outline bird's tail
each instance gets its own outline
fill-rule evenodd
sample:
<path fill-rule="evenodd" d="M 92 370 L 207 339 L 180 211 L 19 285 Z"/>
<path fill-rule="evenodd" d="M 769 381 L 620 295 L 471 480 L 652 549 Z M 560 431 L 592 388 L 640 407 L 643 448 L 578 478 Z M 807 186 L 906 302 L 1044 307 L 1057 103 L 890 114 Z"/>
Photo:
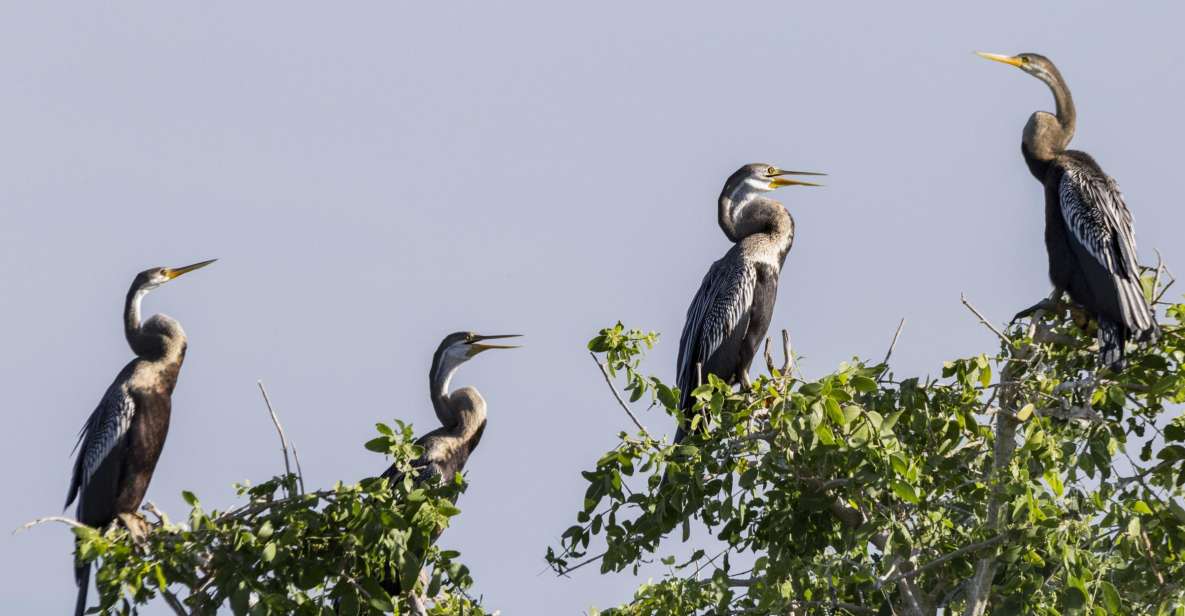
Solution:
<path fill-rule="evenodd" d="M 90 562 L 82 565 L 76 565 L 75 570 L 75 577 L 78 588 L 75 611 L 75 616 L 83 616 L 86 611 L 86 604 L 90 578 Z"/>
<path fill-rule="evenodd" d="M 1115 372 L 1121 372 L 1125 366 L 1125 348 L 1128 336 L 1128 331 L 1123 325 L 1106 319 L 1100 319 L 1098 333 L 1100 360 L 1101 364 L 1108 367 Z"/>

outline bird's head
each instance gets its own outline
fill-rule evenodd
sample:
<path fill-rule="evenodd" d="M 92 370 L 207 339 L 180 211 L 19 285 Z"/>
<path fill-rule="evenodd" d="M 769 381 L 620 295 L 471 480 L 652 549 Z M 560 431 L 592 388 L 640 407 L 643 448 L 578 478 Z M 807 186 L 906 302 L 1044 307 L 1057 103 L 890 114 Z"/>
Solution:
<path fill-rule="evenodd" d="M 747 193 L 759 193 L 768 192 L 784 186 L 821 186 L 821 184 L 794 179 L 786 176 L 819 176 L 826 175 L 821 173 L 783 170 L 775 166 L 764 163 L 752 163 L 742 167 L 732 174 L 725 183 L 724 194 L 732 197 L 735 202 L 737 196 Z"/>
<path fill-rule="evenodd" d="M 463 363 L 485 351 L 495 349 L 509 349 L 518 348 L 517 344 L 513 345 L 494 343 L 488 341 L 520 337 L 520 335 L 483 335 L 471 332 L 456 332 L 445 337 L 438 348 L 436 356 L 437 373 L 441 374 L 450 372 Z"/>
<path fill-rule="evenodd" d="M 1060 73 L 1051 60 L 1040 54 L 1026 52 L 1011 56 L 1000 54 L 981 52 L 976 52 L 977 55 L 986 59 L 1016 67 L 1048 84 L 1061 80 Z"/>
<path fill-rule="evenodd" d="M 133 289 L 143 293 L 154 289 L 189 272 L 202 268 L 217 260 L 213 259 L 177 268 L 159 267 L 151 268 L 139 273 L 133 283 Z"/>
<path fill-rule="evenodd" d="M 786 176 L 821 176 L 826 174 L 813 172 L 787 171 L 766 163 L 752 163 L 742 167 L 732 174 L 726 182 L 719 198 L 719 221 L 727 236 L 734 241 L 738 239 L 736 227 L 742 217 L 742 212 L 758 196 L 784 186 L 821 186 L 821 184 L 796 179 Z"/>

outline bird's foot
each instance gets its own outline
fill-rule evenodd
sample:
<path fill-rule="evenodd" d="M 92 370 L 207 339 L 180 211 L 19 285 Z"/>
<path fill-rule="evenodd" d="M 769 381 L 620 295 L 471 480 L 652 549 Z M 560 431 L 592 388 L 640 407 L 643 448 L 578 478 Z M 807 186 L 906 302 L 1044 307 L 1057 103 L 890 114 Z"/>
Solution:
<path fill-rule="evenodd" d="M 1015 323 L 1020 320 L 1031 316 L 1039 311 L 1058 312 L 1061 308 L 1061 302 L 1051 298 L 1045 298 L 1037 303 L 1017 313 L 1012 319 L 1011 323 Z"/>
<path fill-rule="evenodd" d="M 752 391 L 752 382 L 750 377 L 747 371 L 740 373 L 740 380 L 743 391 Z"/>
<path fill-rule="evenodd" d="M 136 513 L 121 513 L 117 515 L 119 520 L 127 529 L 131 537 L 135 543 L 140 544 L 144 543 L 150 529 L 150 525 L 144 517 Z"/>

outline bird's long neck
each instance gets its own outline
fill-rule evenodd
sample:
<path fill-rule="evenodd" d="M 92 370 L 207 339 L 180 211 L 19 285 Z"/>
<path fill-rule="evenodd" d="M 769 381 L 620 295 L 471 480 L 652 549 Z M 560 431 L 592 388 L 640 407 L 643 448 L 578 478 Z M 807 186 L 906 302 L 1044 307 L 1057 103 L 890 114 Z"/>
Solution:
<path fill-rule="evenodd" d="M 125 303 L 124 320 L 125 336 L 130 347 L 137 355 L 142 356 L 150 353 L 150 344 L 143 332 L 141 318 L 141 304 L 144 297 L 148 294 L 148 289 L 138 286 L 133 286 L 129 291 Z"/>
<path fill-rule="evenodd" d="M 459 363 L 447 364 L 443 355 L 434 360 L 430 377 L 430 394 L 434 409 L 440 423 L 446 427 L 455 427 L 459 422 L 459 418 L 449 404 L 449 386 L 452 378 L 459 367 Z"/>
<path fill-rule="evenodd" d="M 1076 126 L 1076 111 L 1070 91 L 1064 80 L 1059 74 L 1047 83 L 1055 99 L 1056 116 L 1061 127 L 1064 138 L 1063 150 L 1068 145 L 1074 134 Z"/>
<path fill-rule="evenodd" d="M 1040 163 L 1045 163 L 1052 160 L 1067 148 L 1074 135 L 1076 126 L 1076 111 L 1071 94 L 1060 73 L 1040 77 L 1047 85 L 1054 96 L 1056 113 L 1052 115 L 1046 112 L 1040 111 L 1033 114 L 1025 126 L 1023 144 L 1026 158 L 1031 158 L 1030 166 L 1035 175 L 1041 176 Z"/>

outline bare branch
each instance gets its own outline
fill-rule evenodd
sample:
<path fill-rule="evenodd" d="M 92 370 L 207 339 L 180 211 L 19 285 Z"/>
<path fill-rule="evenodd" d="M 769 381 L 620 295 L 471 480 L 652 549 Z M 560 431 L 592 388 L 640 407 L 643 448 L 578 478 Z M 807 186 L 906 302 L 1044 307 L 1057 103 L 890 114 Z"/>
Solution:
<path fill-rule="evenodd" d="M 897 343 L 905 322 L 904 316 L 900 321 L 892 338 L 891 343 L 882 362 L 883 364 L 887 365 L 889 361 Z"/>
<path fill-rule="evenodd" d="M 160 591 L 163 598 L 172 610 L 179 616 L 190 616 L 190 613 L 184 606 L 177 596 L 166 588 L 161 588 Z"/>
<path fill-rule="evenodd" d="M 646 428 L 640 422 L 630 409 L 627 404 L 618 392 L 612 381 L 612 379 L 604 364 L 596 357 L 595 353 L 590 351 L 590 355 L 600 370 L 607 384 L 621 407 L 641 432 L 648 438 L 652 438 Z"/>
<path fill-rule="evenodd" d="M 88 528 L 88 526 L 74 519 L 63 516 L 48 516 L 35 519 L 14 530 L 13 534 L 20 532 L 45 523 L 54 522 L 65 524 L 72 527 L 79 528 Z"/>
<path fill-rule="evenodd" d="M 963 294 L 961 294 L 961 303 L 965 306 L 979 319 L 980 323 L 988 328 L 1001 340 L 1006 344 L 1011 345 L 1013 342 L 998 329 L 971 304 Z M 1037 320 L 1035 316 L 1033 320 Z"/>
<path fill-rule="evenodd" d="M 767 369 L 770 374 L 774 373 L 776 369 L 771 352 L 770 346 L 771 344 L 771 339 L 768 335 L 765 340 L 764 349 L 764 358 L 766 363 Z"/>
<path fill-rule="evenodd" d="M 559 575 L 566 576 L 572 572 L 594 562 L 601 560 L 606 555 L 606 551 L 600 554 L 589 558 L 571 567 L 565 568 Z"/>
<path fill-rule="evenodd" d="M 258 380 L 257 383 L 280 439 L 284 462 L 286 475 L 292 475 L 288 452 L 290 443 L 274 409 L 271 402 L 262 380 Z M 298 473 L 297 477 L 299 486 L 300 493 L 304 493 L 303 477 L 299 472 L 299 461 L 298 464 Z M 293 449 L 295 456 L 295 449 Z"/>
<path fill-rule="evenodd" d="M 919 567 L 892 576 L 877 582 L 878 588 L 892 584 L 901 580 L 913 578 L 925 571 L 938 566 L 950 560 L 994 546 L 1005 539 L 1007 535 L 1001 534 L 990 539 L 963 547 L 935 559 Z"/>
<path fill-rule="evenodd" d="M 1004 523 L 1006 492 L 1003 485 L 1007 475 L 1007 470 L 1016 448 L 1017 412 L 1023 404 L 1022 391 L 1019 382 L 1029 367 L 1029 361 L 1038 348 L 1034 343 L 1011 351 L 1012 356 L 1001 372 L 999 394 L 1001 412 L 995 415 L 995 430 L 993 458 L 991 466 L 985 471 L 991 490 L 985 518 L 988 529 L 998 532 Z M 992 587 L 992 583 L 998 564 L 996 556 L 990 554 L 981 557 L 976 561 L 974 574 L 967 582 L 965 616 L 983 616 L 987 609 Z M 1049 330 L 1041 324 L 1047 310 L 1041 308 L 1033 314 L 1027 331 L 1028 337 L 1036 343 L 1049 334 Z M 987 325 L 991 327 L 982 316 L 964 298 L 963 302 Z M 1055 288 L 1049 299 L 1055 302 L 1061 291 Z"/>
<path fill-rule="evenodd" d="M 782 373 L 789 375 L 793 369 L 794 370 L 792 349 L 791 342 L 788 330 L 782 328 L 783 356 L 783 360 Z"/>

